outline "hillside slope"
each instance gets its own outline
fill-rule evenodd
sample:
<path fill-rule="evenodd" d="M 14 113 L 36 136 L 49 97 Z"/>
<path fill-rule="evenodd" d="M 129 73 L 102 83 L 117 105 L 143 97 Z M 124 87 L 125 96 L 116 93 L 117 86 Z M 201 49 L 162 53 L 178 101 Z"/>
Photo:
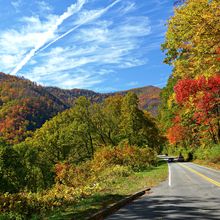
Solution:
<path fill-rule="evenodd" d="M 140 101 L 139 108 L 150 111 L 153 115 L 157 115 L 157 109 L 160 102 L 159 97 L 160 89 L 156 87 L 151 86 L 113 93 L 108 93 L 104 94 L 82 89 L 77 89 L 67 90 L 54 87 L 44 87 L 37 84 L 26 79 L 1 73 L 0 74 L 0 138 L 3 138 L 6 142 L 13 143 L 17 143 L 23 140 L 30 135 L 30 132 L 40 128 L 45 121 L 51 118 L 58 113 L 74 105 L 75 100 L 80 96 L 84 96 L 93 102 L 101 102 L 106 98 L 118 94 L 125 95 L 127 92 L 132 91 L 138 95 Z"/>
<path fill-rule="evenodd" d="M 152 115 L 156 116 L 158 113 L 158 107 L 160 103 L 160 95 L 161 89 L 157 87 L 153 86 L 147 86 L 145 87 L 137 88 L 122 92 L 120 93 L 125 94 L 130 91 L 134 93 L 138 96 L 139 100 L 139 105 L 140 109 L 149 111 Z"/>
<path fill-rule="evenodd" d="M 44 122 L 55 115 L 59 112 L 67 108 L 65 104 L 57 98 L 45 90 L 44 87 L 37 85 L 37 84 L 25 79 L 0 73 L 0 137 L 11 143 L 16 143 L 21 141 L 30 134 L 29 132 L 41 127 Z"/>
<path fill-rule="evenodd" d="M 68 90 L 62 89 L 55 87 L 45 87 L 45 89 L 56 97 L 58 98 L 64 103 L 69 106 L 72 106 L 77 98 L 81 96 L 85 96 L 86 97 L 93 102 L 100 102 L 104 100 L 105 98 L 118 94 L 124 95 L 129 92 L 133 92 L 138 96 L 139 100 L 139 105 L 140 109 L 145 110 L 147 110 L 152 113 L 152 115 L 156 116 L 157 114 L 157 110 L 160 103 L 160 95 L 161 89 L 157 87 L 151 86 L 145 86 L 147 87 L 138 88 L 125 91 L 116 92 L 112 93 L 97 93 L 93 91 L 89 90 L 81 89 L 74 89 Z"/>

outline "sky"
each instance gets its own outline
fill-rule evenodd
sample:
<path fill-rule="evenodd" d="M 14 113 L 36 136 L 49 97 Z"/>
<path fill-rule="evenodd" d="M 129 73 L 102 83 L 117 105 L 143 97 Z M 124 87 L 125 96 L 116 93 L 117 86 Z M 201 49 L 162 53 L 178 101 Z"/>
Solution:
<path fill-rule="evenodd" d="M 161 87 L 165 86 L 168 78 L 172 70 L 169 66 L 163 63 L 164 55 L 160 49 L 165 37 L 167 20 L 173 15 L 173 0 L 167 0 L 49 0 L 0 0 L 0 72 L 27 78 L 40 84 L 46 86 L 54 86 L 66 89 L 79 88 L 93 90 L 99 92 L 110 92 L 130 89 L 150 85 Z"/>

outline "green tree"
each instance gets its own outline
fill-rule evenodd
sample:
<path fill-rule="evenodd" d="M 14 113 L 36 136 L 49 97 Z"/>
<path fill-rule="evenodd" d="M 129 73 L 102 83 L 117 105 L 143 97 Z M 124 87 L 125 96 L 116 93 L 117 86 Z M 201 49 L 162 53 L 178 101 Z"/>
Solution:
<path fill-rule="evenodd" d="M 121 111 L 121 122 L 120 124 L 121 132 L 123 139 L 127 139 L 129 144 L 131 145 L 135 145 L 142 146 L 146 145 L 152 148 L 159 150 L 161 145 L 164 140 L 161 136 L 155 120 L 153 118 L 149 113 L 141 111 L 138 107 L 138 100 L 137 96 L 133 93 L 128 93 L 123 99 Z"/>
<path fill-rule="evenodd" d="M 14 150 L 12 146 L 7 145 L 4 141 L 0 140 L 0 192 L 10 192 L 12 193 L 17 192 L 24 187 L 25 183 L 24 184 L 25 178 L 25 170 L 21 163 L 21 158 L 20 158 L 18 153 Z"/>

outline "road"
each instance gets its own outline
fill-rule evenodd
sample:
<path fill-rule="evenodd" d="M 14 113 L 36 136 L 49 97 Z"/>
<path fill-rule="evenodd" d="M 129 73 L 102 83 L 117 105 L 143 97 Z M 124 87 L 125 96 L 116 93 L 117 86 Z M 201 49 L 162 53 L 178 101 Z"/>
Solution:
<path fill-rule="evenodd" d="M 144 196 L 121 209 L 113 215 L 108 217 L 107 220 L 127 220 L 156 219 L 160 220 L 163 219 L 185 219 L 189 218 L 191 220 L 197 219 L 198 220 L 215 220 L 220 219 L 220 172 L 191 163 L 169 163 L 169 179 L 158 186 L 152 189 L 151 194 Z"/>

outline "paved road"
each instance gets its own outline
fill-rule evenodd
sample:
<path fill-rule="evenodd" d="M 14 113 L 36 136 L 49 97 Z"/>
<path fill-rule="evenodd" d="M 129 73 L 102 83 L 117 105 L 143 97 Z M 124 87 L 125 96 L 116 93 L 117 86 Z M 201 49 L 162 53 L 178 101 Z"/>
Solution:
<path fill-rule="evenodd" d="M 142 197 L 129 205 L 124 207 L 113 215 L 107 218 L 107 220 L 123 220 L 132 219 L 136 220 L 147 219 L 178 219 L 201 220 L 215 220 L 220 219 L 220 171 L 213 170 L 190 163 L 170 163 L 169 166 L 170 174 L 168 180 L 162 183 L 157 187 L 153 188 L 151 194 Z"/>

